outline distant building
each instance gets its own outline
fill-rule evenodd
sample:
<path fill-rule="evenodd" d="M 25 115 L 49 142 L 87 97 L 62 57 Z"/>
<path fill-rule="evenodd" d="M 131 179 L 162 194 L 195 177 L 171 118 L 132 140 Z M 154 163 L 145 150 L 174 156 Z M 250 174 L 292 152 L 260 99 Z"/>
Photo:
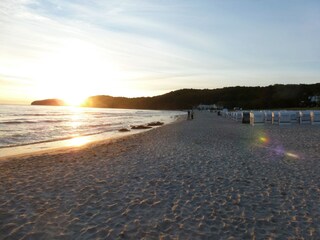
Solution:
<path fill-rule="evenodd" d="M 311 106 L 319 106 L 320 104 L 320 96 L 310 96 L 309 95 L 308 100 Z"/>
<path fill-rule="evenodd" d="M 308 98 L 310 102 L 315 103 L 316 103 L 320 102 L 320 96 L 309 96 Z"/>
<path fill-rule="evenodd" d="M 197 106 L 197 109 L 200 110 L 213 110 L 217 109 L 217 108 L 216 104 L 207 105 L 201 104 Z"/>

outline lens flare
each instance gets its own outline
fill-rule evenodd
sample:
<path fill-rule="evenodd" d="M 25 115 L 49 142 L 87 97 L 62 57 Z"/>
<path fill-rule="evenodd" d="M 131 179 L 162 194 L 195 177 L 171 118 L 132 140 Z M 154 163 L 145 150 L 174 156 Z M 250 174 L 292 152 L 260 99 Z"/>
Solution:
<path fill-rule="evenodd" d="M 272 143 L 271 140 L 265 133 L 261 133 L 257 136 L 256 140 L 257 138 L 256 146 L 263 148 L 265 148 L 271 155 L 281 157 L 287 157 L 293 159 L 302 159 L 302 157 L 297 154 L 290 151 L 291 150 L 287 151 L 281 143 L 282 142 L 276 141 L 278 140 L 273 139 Z"/>
<path fill-rule="evenodd" d="M 269 139 L 266 137 L 261 137 L 259 138 L 260 142 L 265 143 L 269 143 Z"/>
<path fill-rule="evenodd" d="M 299 156 L 296 154 L 290 152 L 286 152 L 285 155 L 292 158 L 299 159 Z"/>

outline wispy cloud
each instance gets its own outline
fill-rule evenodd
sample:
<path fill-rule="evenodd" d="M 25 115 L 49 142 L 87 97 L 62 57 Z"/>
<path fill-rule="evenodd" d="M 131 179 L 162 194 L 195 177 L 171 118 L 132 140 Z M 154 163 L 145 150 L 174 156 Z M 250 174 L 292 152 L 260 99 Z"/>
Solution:
<path fill-rule="evenodd" d="M 2 79 L 22 87 L 21 83 L 27 79 L 36 86 L 30 96 L 36 98 L 50 93 L 42 89 L 51 85 L 50 94 L 54 95 L 61 85 L 71 89 L 76 84 L 83 87 L 90 94 L 108 94 L 133 96 L 154 94 L 185 87 L 213 88 L 234 85 L 266 85 L 274 83 L 301 82 L 309 83 L 320 81 L 320 21 L 319 16 L 320 4 L 313 0 L 305 4 L 295 1 L 292 5 L 290 1 L 271 1 L 267 4 L 261 2 L 239 1 L 145 1 L 113 0 L 109 1 L 13 0 L 1 0 L 0 5 L 0 74 Z"/>

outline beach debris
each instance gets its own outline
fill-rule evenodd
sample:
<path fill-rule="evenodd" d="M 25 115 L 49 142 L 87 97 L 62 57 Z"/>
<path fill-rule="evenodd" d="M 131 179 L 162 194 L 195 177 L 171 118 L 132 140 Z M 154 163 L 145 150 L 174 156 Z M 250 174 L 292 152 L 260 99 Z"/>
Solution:
<path fill-rule="evenodd" d="M 148 126 L 160 126 L 164 124 L 164 122 L 156 121 L 157 122 L 152 122 L 148 123 L 147 127 Z"/>
<path fill-rule="evenodd" d="M 126 132 L 130 131 L 130 130 L 126 128 L 122 128 L 117 131 L 122 132 Z"/>
<path fill-rule="evenodd" d="M 131 126 L 131 129 L 139 130 L 140 129 L 148 129 L 153 128 L 151 126 L 141 125 L 137 125 L 135 126 Z"/>

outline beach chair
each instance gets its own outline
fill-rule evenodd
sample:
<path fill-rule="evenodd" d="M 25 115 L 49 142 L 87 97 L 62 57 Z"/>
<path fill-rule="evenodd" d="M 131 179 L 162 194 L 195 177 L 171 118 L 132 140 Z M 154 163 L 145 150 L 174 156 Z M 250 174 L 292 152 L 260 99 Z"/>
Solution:
<path fill-rule="evenodd" d="M 279 124 L 279 112 L 277 111 L 273 111 L 272 114 L 272 124 Z"/>
<path fill-rule="evenodd" d="M 263 124 L 265 122 L 264 117 L 264 113 L 260 111 L 251 111 L 250 114 L 250 124 L 252 125 L 259 124 Z"/>
<path fill-rule="evenodd" d="M 300 115 L 299 122 L 301 124 L 311 124 L 311 112 L 309 111 L 300 111 Z"/>
<path fill-rule="evenodd" d="M 243 112 L 242 111 L 238 111 L 237 113 L 236 111 L 236 119 L 237 123 L 238 121 L 242 121 L 243 116 Z"/>
<path fill-rule="evenodd" d="M 311 114 L 311 121 L 313 125 L 319 125 L 320 123 L 320 111 L 312 111 Z"/>
<path fill-rule="evenodd" d="M 278 121 L 279 125 L 287 125 L 291 124 L 291 116 L 290 112 L 286 111 L 280 111 L 279 113 L 279 117 Z"/>
<path fill-rule="evenodd" d="M 299 111 L 288 111 L 288 112 L 290 115 L 290 121 L 292 124 L 297 123 L 299 123 Z"/>
<path fill-rule="evenodd" d="M 235 121 L 236 121 L 236 112 L 231 112 L 231 119 Z"/>
<path fill-rule="evenodd" d="M 251 123 L 250 122 L 250 112 L 243 112 L 242 117 L 242 123 L 247 124 Z"/>
<path fill-rule="evenodd" d="M 227 109 L 223 109 L 222 112 L 222 116 L 226 118 L 227 118 L 228 112 L 228 110 Z"/>
<path fill-rule="evenodd" d="M 264 111 L 264 115 L 265 123 L 272 123 L 272 112 L 270 111 Z"/>

